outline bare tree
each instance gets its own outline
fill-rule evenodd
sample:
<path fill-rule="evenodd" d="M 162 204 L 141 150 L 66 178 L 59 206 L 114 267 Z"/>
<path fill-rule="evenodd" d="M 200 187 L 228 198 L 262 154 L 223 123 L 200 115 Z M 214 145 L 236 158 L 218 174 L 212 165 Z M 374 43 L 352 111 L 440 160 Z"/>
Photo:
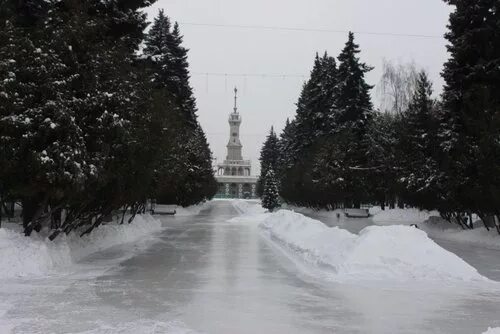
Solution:
<path fill-rule="evenodd" d="M 399 114 L 406 110 L 415 90 L 418 75 L 420 71 L 414 62 L 404 63 L 394 63 L 385 59 L 383 61 L 383 73 L 380 81 L 377 86 L 377 91 L 380 101 L 380 111 Z"/>

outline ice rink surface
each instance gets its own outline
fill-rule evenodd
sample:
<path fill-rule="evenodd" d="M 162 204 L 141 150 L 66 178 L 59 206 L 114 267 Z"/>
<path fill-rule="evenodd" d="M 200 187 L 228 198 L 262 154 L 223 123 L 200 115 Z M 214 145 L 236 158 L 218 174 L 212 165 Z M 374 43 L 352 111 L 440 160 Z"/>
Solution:
<path fill-rule="evenodd" d="M 198 215 L 191 217 L 162 217 L 165 228 L 156 239 L 141 243 L 118 246 L 87 258 L 77 271 L 36 279 L 20 279 L 4 282 L 0 288 L 0 333 L 171 333 L 251 334 L 258 333 L 281 334 L 330 333 L 482 333 L 489 327 L 500 327 L 500 288 L 494 285 L 461 287 L 444 284 L 438 288 L 421 286 L 417 284 L 398 285 L 344 284 L 329 282 L 307 274 L 278 249 L 263 237 L 255 225 L 231 223 L 227 221 L 238 214 L 230 202 L 214 201 Z M 492 250 L 475 251 L 455 244 L 441 244 L 446 248 L 456 253 L 490 279 L 500 280 L 497 270 L 500 259 L 500 252 Z M 123 261 L 123 254 L 133 251 L 135 255 Z"/>

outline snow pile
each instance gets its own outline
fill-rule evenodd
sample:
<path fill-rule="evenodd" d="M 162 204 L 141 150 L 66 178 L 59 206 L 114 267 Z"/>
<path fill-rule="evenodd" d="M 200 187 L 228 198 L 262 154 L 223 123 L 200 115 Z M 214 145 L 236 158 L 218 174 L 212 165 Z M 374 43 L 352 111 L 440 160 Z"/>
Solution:
<path fill-rule="evenodd" d="M 267 212 L 267 210 L 263 208 L 262 207 L 258 201 L 252 200 L 235 200 L 231 201 L 231 203 L 236 210 L 241 214 L 250 215 L 256 215 L 261 214 Z"/>
<path fill-rule="evenodd" d="M 137 215 L 132 224 L 120 225 L 113 223 L 100 226 L 89 235 L 80 238 L 78 234 L 73 233 L 68 236 L 62 235 L 53 242 L 41 234 L 33 233 L 32 237 L 26 237 L 18 231 L 2 228 L 0 230 L 0 269 L 0 279 L 28 276 L 37 276 L 49 274 L 56 269 L 69 266 L 89 255 L 98 251 L 121 244 L 137 241 L 147 235 L 160 230 L 162 226 L 160 222 L 149 215 Z"/>
<path fill-rule="evenodd" d="M 176 212 L 175 216 L 182 216 L 180 217 L 189 216 L 194 216 L 200 214 L 200 212 L 207 208 L 210 204 L 209 202 L 205 202 L 200 204 L 187 207 L 180 207 L 180 206 L 176 208 Z"/>
<path fill-rule="evenodd" d="M 487 331 L 482 334 L 500 334 L 500 327 L 496 328 L 491 328 L 490 326 Z"/>
<path fill-rule="evenodd" d="M 380 225 L 390 225 L 395 223 L 402 224 L 418 224 L 423 222 L 427 220 L 432 216 L 440 215 L 439 213 L 434 211 L 431 212 L 427 211 L 422 211 L 418 209 L 414 208 L 398 209 L 391 209 L 381 210 L 380 207 L 374 207 L 370 209 L 370 213 L 373 217 L 372 219 L 375 224 Z"/>
<path fill-rule="evenodd" d="M 141 319 L 141 320 L 122 323 L 117 325 L 103 324 L 94 329 L 76 333 L 79 334 L 101 334 L 108 333 L 110 334 L 114 333 L 127 334 L 146 333 L 179 334 L 201 334 L 201 333 L 188 328 L 184 323 L 177 321 L 164 322 L 162 321 Z"/>
<path fill-rule="evenodd" d="M 364 229 L 357 235 L 336 227 L 330 228 L 320 222 L 290 211 L 283 210 L 266 216 L 260 226 L 267 233 L 269 237 L 287 249 L 299 254 L 306 262 L 316 265 L 332 274 L 332 278 L 339 281 L 354 280 L 424 281 L 475 281 L 486 280 L 476 270 L 454 254 L 445 250 L 429 239 L 425 232 L 411 227 L 403 226 L 371 226 Z"/>
<path fill-rule="evenodd" d="M 2 228 L 0 230 L 0 252 L 2 255 L 0 258 L 0 267 L 2 270 L 0 273 L 0 278 L 5 278 L 21 276 L 41 275 L 47 273 L 54 268 L 60 266 L 66 266 L 72 263 L 69 246 L 67 242 L 57 242 L 53 243 L 36 234 L 29 238 L 18 232 Z"/>
<path fill-rule="evenodd" d="M 68 236 L 63 236 L 60 240 L 56 239 L 56 243 L 68 244 L 71 251 L 71 255 L 73 260 L 77 261 L 91 254 L 120 244 L 131 243 L 162 229 L 162 223 L 149 214 L 145 214 L 136 216 L 131 224 L 126 224 L 127 220 L 121 225 L 113 223 L 102 225 L 90 234 L 80 238 L 79 234 L 71 234 Z"/>

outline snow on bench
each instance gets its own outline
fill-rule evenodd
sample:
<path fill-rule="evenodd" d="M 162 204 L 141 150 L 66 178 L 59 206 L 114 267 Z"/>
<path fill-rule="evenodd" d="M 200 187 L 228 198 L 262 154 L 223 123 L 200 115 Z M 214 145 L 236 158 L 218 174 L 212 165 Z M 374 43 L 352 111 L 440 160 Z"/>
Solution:
<path fill-rule="evenodd" d="M 345 216 L 351 218 L 367 218 L 370 216 L 369 211 L 368 209 L 361 209 L 346 208 L 344 211 Z"/>
<path fill-rule="evenodd" d="M 161 215 L 175 215 L 177 211 L 177 205 L 155 205 L 152 209 L 152 214 Z"/>

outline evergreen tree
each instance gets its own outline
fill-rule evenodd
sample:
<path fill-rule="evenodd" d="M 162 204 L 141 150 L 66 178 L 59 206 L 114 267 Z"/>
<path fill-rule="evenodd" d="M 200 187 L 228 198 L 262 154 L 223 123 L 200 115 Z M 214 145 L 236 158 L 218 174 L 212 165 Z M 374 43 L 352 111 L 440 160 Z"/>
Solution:
<path fill-rule="evenodd" d="M 313 68 L 311 72 L 310 79 L 305 83 L 297 104 L 296 121 L 295 145 L 298 152 L 298 159 L 301 150 L 313 144 L 316 138 L 327 133 L 331 132 L 334 125 L 334 114 L 336 106 L 335 91 L 337 88 L 337 68 L 335 58 L 329 56 L 326 52 L 323 57 L 316 56 Z"/>
<path fill-rule="evenodd" d="M 6 33 L 1 38 L 11 42 L 0 46 L 1 68 L 11 80 L 3 81 L 1 89 L 2 93 L 1 113 L 2 147 L 1 165 L 7 165 L 5 178 L 11 182 L 4 187 L 11 196 L 23 202 L 23 216 L 26 235 L 54 217 L 56 234 L 62 231 L 67 233 L 78 227 L 86 226 L 87 233 L 100 224 L 106 215 L 123 206 L 135 205 L 144 199 L 144 193 L 137 188 L 151 167 L 140 155 L 142 142 L 149 117 L 147 110 L 148 98 L 143 80 L 134 65 L 135 53 L 142 38 L 142 31 L 146 25 L 145 15 L 138 10 L 152 1 L 129 1 L 125 3 L 94 1 L 83 2 L 65 1 L 22 1 L 10 12 Z M 67 212 L 66 219 L 62 223 L 60 212 L 63 207 Z"/>
<path fill-rule="evenodd" d="M 272 169 L 273 171 L 277 170 L 278 166 L 279 154 L 279 141 L 277 137 L 273 127 L 272 127 L 261 150 L 260 158 L 260 162 L 261 166 L 260 175 L 259 179 L 257 183 L 257 193 L 260 198 L 263 193 L 264 186 L 266 181 L 265 176 L 267 175 L 268 171 Z"/>
<path fill-rule="evenodd" d="M 334 187 L 344 194 L 343 202 L 345 206 L 359 207 L 362 201 L 369 199 L 369 172 L 374 169 L 369 166 L 366 132 L 373 117 L 373 108 L 370 98 L 369 91 L 372 87 L 365 82 L 364 74 L 372 69 L 360 61 L 357 55 L 360 51 L 358 45 L 354 43 L 354 33 L 349 33 L 348 41 L 338 58 L 339 64 L 337 73 L 336 106 L 335 121 L 336 131 L 324 138 L 323 143 L 313 158 L 315 171 L 312 182 L 328 189 Z"/>
<path fill-rule="evenodd" d="M 437 144 L 437 121 L 435 103 L 432 98 L 432 86 L 425 72 L 421 72 L 418 77 L 415 91 L 407 109 L 402 116 L 403 131 L 400 133 L 401 167 L 400 181 L 404 190 L 403 196 L 409 204 L 425 209 L 434 209 L 437 201 L 436 192 L 436 184 L 438 176 L 438 168 L 436 160 L 439 156 L 436 150 Z"/>
<path fill-rule="evenodd" d="M 369 198 L 371 203 L 380 205 L 383 210 L 386 207 L 395 208 L 401 186 L 398 182 L 401 168 L 401 162 L 405 155 L 400 153 L 399 139 L 402 132 L 401 130 L 402 124 L 400 115 L 388 112 L 376 113 L 370 123 L 365 137 L 368 159 L 366 168 L 368 175 L 366 182 L 369 193 Z"/>
<path fill-rule="evenodd" d="M 263 208 L 267 209 L 272 212 L 276 208 L 280 207 L 279 198 L 279 194 L 278 183 L 273 170 L 270 168 L 266 175 L 266 180 L 263 193 L 262 200 L 262 204 Z"/>
<path fill-rule="evenodd" d="M 500 75 L 500 31 L 498 27 L 500 20 L 497 1 L 479 1 L 472 4 L 467 0 L 446 0 L 448 4 L 455 6 L 455 11 L 450 15 L 449 32 L 445 35 L 449 42 L 448 50 L 451 56 L 444 68 L 443 77 L 446 82 L 443 95 L 443 105 L 441 137 L 443 153 L 443 157 L 440 163 L 443 189 L 440 195 L 447 199 L 447 203 L 442 203 L 441 212 L 459 217 L 462 212 L 476 212 L 483 218 L 494 215 L 499 216 L 500 198 L 500 145 L 498 138 L 500 131 L 500 83 L 498 79 Z"/>
<path fill-rule="evenodd" d="M 372 105 L 369 92 L 372 87 L 365 82 L 365 74 L 371 70 L 372 68 L 361 62 L 357 55 L 360 53 L 359 46 L 354 41 L 354 34 L 350 32 L 345 46 L 338 58 L 339 63 L 337 81 L 338 81 L 337 100 L 337 106 L 338 110 L 337 117 L 337 125 L 352 128 L 362 134 L 373 114 L 373 105 Z"/>
<path fill-rule="evenodd" d="M 279 141 L 278 172 L 279 178 L 280 180 L 283 176 L 284 171 L 292 167 L 293 165 L 293 160 L 291 154 L 293 147 L 295 135 L 295 121 L 289 122 L 291 121 L 287 118 L 285 126 L 280 136 Z"/>
<path fill-rule="evenodd" d="M 334 131 L 334 124 L 336 108 L 337 71 L 335 59 L 326 54 L 322 57 L 316 56 L 310 79 L 305 83 L 297 104 L 297 110 L 296 117 L 289 128 L 293 130 L 293 135 L 288 138 L 284 144 L 282 152 L 284 162 L 281 166 L 280 175 L 283 197 L 288 201 L 300 204 L 303 197 L 309 201 L 321 197 L 321 193 L 313 196 L 316 188 L 311 174 L 312 170 L 312 158 L 320 144 L 321 137 Z"/>
<path fill-rule="evenodd" d="M 156 90 L 155 98 L 168 102 L 169 108 L 165 108 L 162 118 L 166 129 L 159 140 L 161 144 L 163 157 L 158 160 L 159 164 L 156 169 L 154 184 L 157 188 L 154 193 L 158 200 L 169 203 L 174 203 L 187 206 L 213 197 L 217 190 L 212 165 L 212 155 L 205 136 L 196 116 L 196 102 L 189 81 L 189 74 L 187 58 L 187 50 L 182 45 L 182 37 L 177 23 L 171 28 L 170 20 L 161 10 L 146 37 L 144 53 L 148 60 L 149 71 Z"/>
<path fill-rule="evenodd" d="M 61 29 L 53 29 L 51 38 L 48 38 L 45 22 L 40 17 L 31 20 L 27 23 L 19 18 L 16 26 L 16 17 L 12 17 L 6 24 L 6 28 L 2 35 L 8 43 L 0 45 L 0 71 L 6 79 L 0 85 L 2 103 L 0 103 L 0 122 L 2 155 L 0 165 L 5 165 L 4 175 L 10 195 L 23 202 L 23 217 L 26 234 L 30 234 L 33 228 L 39 229 L 38 224 L 34 223 L 42 214 L 45 206 L 75 192 L 82 186 L 89 168 L 86 159 L 86 149 L 81 129 L 71 102 L 73 98 L 71 89 L 75 79 L 65 62 L 67 51 L 61 52 Z M 36 6 L 38 16 L 42 15 L 40 6 Z M 31 10 L 27 8 L 20 13 L 27 13 Z"/>
<path fill-rule="evenodd" d="M 171 32 L 171 26 L 170 19 L 165 14 L 163 9 L 160 9 L 157 16 L 154 18 L 154 22 L 151 28 L 145 37 L 145 47 L 143 51 L 145 55 L 152 57 L 155 62 L 159 62 L 167 66 L 170 56 Z M 158 85 L 164 85 L 168 78 L 154 78 Z M 159 72 L 155 72 L 154 75 L 159 75 L 164 73 Z"/>

